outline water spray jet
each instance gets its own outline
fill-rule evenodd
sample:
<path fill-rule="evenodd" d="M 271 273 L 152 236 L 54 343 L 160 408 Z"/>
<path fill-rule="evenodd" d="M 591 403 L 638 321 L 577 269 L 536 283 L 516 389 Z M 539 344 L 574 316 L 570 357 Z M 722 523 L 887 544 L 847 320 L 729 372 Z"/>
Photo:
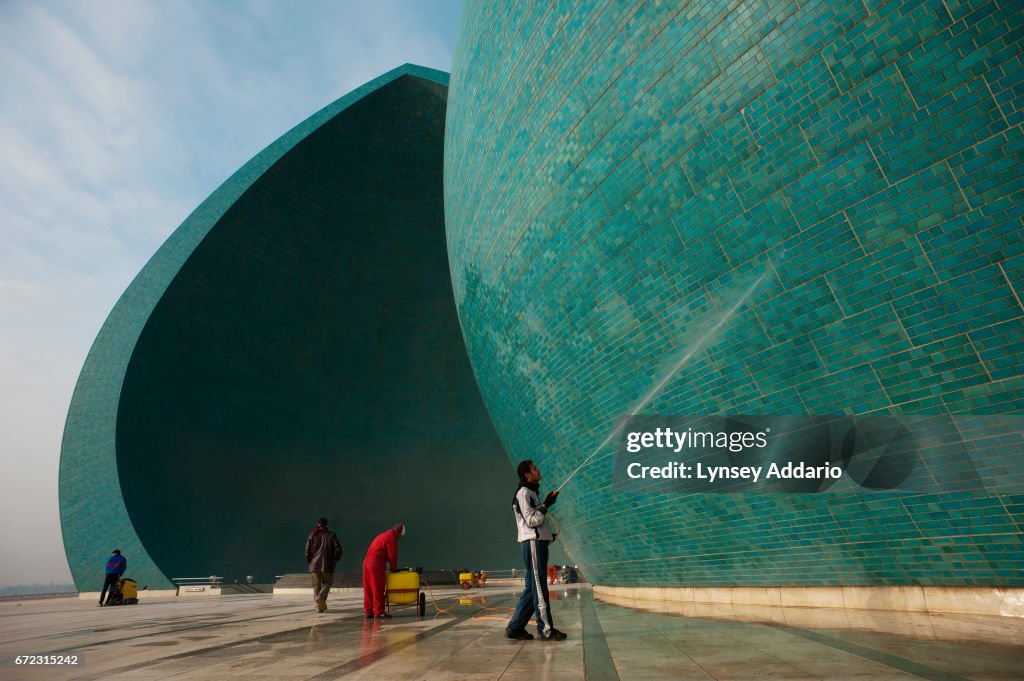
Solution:
<path fill-rule="evenodd" d="M 767 268 L 746 290 L 743 294 L 723 315 L 717 322 L 683 353 L 680 359 L 673 364 L 628 414 L 581 464 L 574 469 L 564 481 L 555 489 L 555 493 L 559 493 L 563 487 L 612 440 L 620 434 L 631 417 L 635 416 L 660 393 L 665 386 L 693 356 L 697 354 L 725 325 L 742 307 L 757 288 L 769 275 L 775 269 L 770 260 Z"/>

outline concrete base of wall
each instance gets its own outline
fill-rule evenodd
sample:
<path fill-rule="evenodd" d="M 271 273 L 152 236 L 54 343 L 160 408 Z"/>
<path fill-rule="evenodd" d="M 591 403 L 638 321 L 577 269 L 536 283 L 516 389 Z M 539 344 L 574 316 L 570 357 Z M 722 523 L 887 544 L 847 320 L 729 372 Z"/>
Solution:
<path fill-rule="evenodd" d="M 610 602 L 621 599 L 682 604 L 686 603 L 762 607 L 797 607 L 895 611 L 934 614 L 959 614 L 1016 617 L 1024 617 L 1024 588 L 1012 587 L 877 586 L 805 587 L 623 587 L 594 585 L 594 595 Z"/>
<path fill-rule="evenodd" d="M 221 588 L 207 585 L 192 585 L 190 586 L 181 586 L 178 590 L 178 597 L 183 597 L 187 598 L 196 597 L 221 596 Z"/>
<path fill-rule="evenodd" d="M 506 578 L 488 579 L 486 582 L 486 586 L 503 586 L 501 587 L 517 586 L 521 587 L 524 586 L 524 578 L 520 577 L 518 578 Z"/>
<path fill-rule="evenodd" d="M 274 595 L 303 595 L 312 598 L 313 591 L 311 587 L 302 588 L 302 587 L 276 587 L 272 590 Z M 333 587 L 330 591 L 330 595 L 359 593 L 360 595 L 363 591 L 362 587 Z"/>
<path fill-rule="evenodd" d="M 150 600 L 172 598 L 176 598 L 176 590 L 172 589 L 166 590 L 147 589 L 143 591 L 138 591 L 138 597 L 140 602 Z M 77 597 L 82 600 L 87 600 L 95 602 L 99 601 L 100 592 L 80 592 Z"/>

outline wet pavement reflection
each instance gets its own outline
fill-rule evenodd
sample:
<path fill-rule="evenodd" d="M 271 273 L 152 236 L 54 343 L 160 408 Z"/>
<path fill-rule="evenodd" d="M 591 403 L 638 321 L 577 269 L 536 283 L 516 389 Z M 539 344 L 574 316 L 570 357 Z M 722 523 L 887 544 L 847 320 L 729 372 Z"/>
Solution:
<path fill-rule="evenodd" d="M 596 600 L 588 587 L 553 586 L 551 593 L 555 625 L 570 636 L 566 642 L 508 640 L 503 632 L 518 595 L 515 586 L 490 586 L 477 590 L 433 589 L 425 616 L 418 616 L 415 608 L 394 608 L 391 619 L 364 619 L 359 593 L 332 594 L 328 613 L 316 613 L 301 596 L 250 595 L 188 600 L 153 600 L 128 608 L 96 609 L 76 599 L 0 603 L 0 679 L 248 679 L 323 681 L 330 679 L 531 681 L 587 679 L 782 679 L 826 681 L 912 679 L 995 681 L 1020 678 L 1024 650 L 1021 621 L 1010 618 L 927 616 L 917 613 L 789 608 L 749 609 L 621 600 Z M 75 651 L 85 662 L 77 667 L 28 668 L 14 665 L 9 658 L 19 654 L 59 654 Z"/>

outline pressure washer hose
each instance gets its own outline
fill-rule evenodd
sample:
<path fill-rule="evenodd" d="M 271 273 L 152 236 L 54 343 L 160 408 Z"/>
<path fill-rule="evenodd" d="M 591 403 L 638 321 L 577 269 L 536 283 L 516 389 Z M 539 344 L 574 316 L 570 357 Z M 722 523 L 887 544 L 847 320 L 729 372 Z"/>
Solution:
<path fill-rule="evenodd" d="M 451 615 L 457 603 L 450 608 L 446 609 L 442 608 L 438 605 L 438 600 L 434 595 L 431 586 L 427 580 L 421 576 L 421 579 L 426 586 L 431 603 L 436 610 L 438 614 L 447 614 Z M 515 608 L 502 607 L 483 607 L 481 611 L 499 611 L 511 613 Z M 449 597 L 455 600 L 462 598 L 462 595 L 457 595 Z M 477 616 L 472 619 L 485 619 Z"/>

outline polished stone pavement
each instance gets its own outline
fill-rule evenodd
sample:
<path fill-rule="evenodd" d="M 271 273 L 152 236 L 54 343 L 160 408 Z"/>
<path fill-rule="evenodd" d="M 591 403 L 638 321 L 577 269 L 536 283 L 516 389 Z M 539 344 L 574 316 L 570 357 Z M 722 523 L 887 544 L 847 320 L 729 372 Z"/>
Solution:
<path fill-rule="evenodd" d="M 803 607 L 799 627 L 775 622 L 750 623 L 719 618 L 711 611 L 700 617 L 614 606 L 595 600 L 587 587 L 553 587 L 555 625 L 569 634 L 567 642 L 514 641 L 504 638 L 504 627 L 515 601 L 514 588 L 485 588 L 466 595 L 449 589 L 432 594 L 442 613 L 429 602 L 427 617 L 417 618 L 412 608 L 395 608 L 393 620 L 363 620 L 359 594 L 332 595 L 327 613 L 317 614 L 307 597 L 251 595 L 153 600 L 132 606 L 105 608 L 74 598 L 0 602 L 0 679 L 30 679 L 323 680 L 333 679 L 543 681 L 604 680 L 773 679 L 851 681 L 930 679 L 937 681 L 1024 679 L 1024 623 L 1021 619 L 935 616 L 926 624 L 898 613 L 878 613 L 870 618 L 845 618 Z M 13 656 L 73 653 L 83 662 L 77 667 L 31 667 L 14 665 Z M 855 622 L 857 626 L 839 627 L 836 622 Z"/>

